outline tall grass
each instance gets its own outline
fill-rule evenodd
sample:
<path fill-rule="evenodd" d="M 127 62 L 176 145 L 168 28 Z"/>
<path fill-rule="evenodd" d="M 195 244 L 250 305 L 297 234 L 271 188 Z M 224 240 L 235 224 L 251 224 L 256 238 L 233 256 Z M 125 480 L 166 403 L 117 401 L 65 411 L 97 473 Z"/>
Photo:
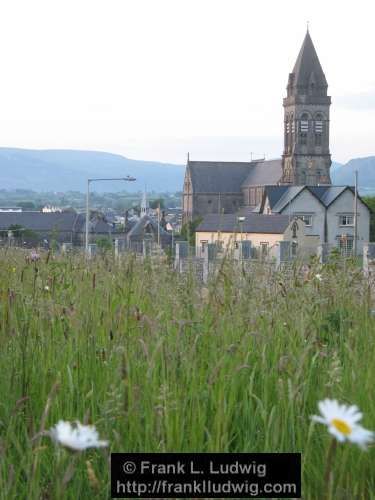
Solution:
<path fill-rule="evenodd" d="M 303 495 L 305 499 L 321 499 L 324 491 L 323 478 L 328 437 L 324 426 L 313 426 L 309 417 L 317 411 L 317 402 L 326 396 L 359 405 L 364 414 L 363 426 L 375 429 L 375 319 L 371 314 L 373 299 L 370 287 L 357 268 L 334 263 L 321 270 L 314 264 L 308 274 L 296 268 L 288 272 L 276 272 L 263 265 L 247 270 L 225 262 L 204 288 L 194 280 L 194 274 L 178 275 L 165 263 L 147 260 L 142 262 L 131 256 L 118 261 L 106 256 L 87 263 L 83 258 L 45 256 L 37 263 L 26 263 L 22 253 L 2 251 L 0 259 L 0 499 L 109 498 L 109 452 L 130 451 L 303 452 Z M 333 499 L 375 499 L 375 447 L 364 453 L 352 444 L 339 445 L 334 468 Z M 73 467 L 69 468 L 72 458 L 66 450 L 59 449 L 42 433 L 60 419 L 86 421 L 96 425 L 102 437 L 110 440 L 110 450 L 91 450 L 74 459 Z M 321 282 L 313 276 L 318 272 L 322 274 Z"/>

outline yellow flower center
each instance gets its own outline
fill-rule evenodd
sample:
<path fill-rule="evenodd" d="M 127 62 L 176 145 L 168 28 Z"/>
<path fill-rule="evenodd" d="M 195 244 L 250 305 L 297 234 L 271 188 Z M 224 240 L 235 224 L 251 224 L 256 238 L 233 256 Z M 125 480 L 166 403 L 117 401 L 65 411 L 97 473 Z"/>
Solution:
<path fill-rule="evenodd" d="M 352 429 L 345 421 L 338 419 L 332 419 L 331 422 L 332 425 L 340 432 L 345 435 L 350 435 L 352 431 Z"/>

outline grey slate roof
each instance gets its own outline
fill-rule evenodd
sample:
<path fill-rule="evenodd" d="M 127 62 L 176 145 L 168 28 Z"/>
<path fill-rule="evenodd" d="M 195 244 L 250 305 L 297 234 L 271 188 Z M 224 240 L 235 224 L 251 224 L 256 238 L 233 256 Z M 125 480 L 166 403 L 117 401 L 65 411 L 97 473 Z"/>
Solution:
<path fill-rule="evenodd" d="M 151 226 L 152 230 L 155 234 L 158 232 L 158 224 L 156 220 L 147 215 L 142 216 L 128 232 L 128 239 L 142 239 L 146 228 L 149 224 Z M 170 234 L 160 225 L 160 236 L 163 238 L 170 238 Z"/>
<path fill-rule="evenodd" d="M 30 212 L 0 212 L 0 230 L 6 230 L 12 225 L 19 225 L 23 228 L 35 231 L 51 231 L 55 230 L 64 231 L 72 231 L 73 226 L 77 229 L 81 227 L 85 220 L 84 216 L 71 212 L 55 213 Z"/>
<path fill-rule="evenodd" d="M 349 189 L 354 193 L 354 188 L 350 186 L 266 186 L 265 191 L 265 195 L 268 199 L 272 212 L 279 213 L 283 211 L 287 207 L 289 202 L 291 201 L 304 190 L 310 191 L 327 209 L 345 190 Z"/>
<path fill-rule="evenodd" d="M 347 186 L 312 186 L 308 188 L 315 196 L 319 198 L 322 203 L 327 207 L 340 195 L 349 187 Z"/>
<path fill-rule="evenodd" d="M 240 193 L 242 187 L 252 185 L 260 185 L 271 184 L 279 182 L 282 175 L 281 159 L 276 160 L 245 162 L 226 162 L 204 161 L 189 161 L 187 167 L 190 173 L 194 193 Z"/>
<path fill-rule="evenodd" d="M 28 229 L 37 232 L 50 232 L 54 231 L 67 232 L 83 232 L 85 229 L 85 214 L 77 214 L 73 212 L 57 212 L 47 213 L 28 211 L 22 212 L 0 212 L 0 230 L 6 230 L 13 225 L 18 225 L 25 229 Z M 113 227 L 105 221 L 101 220 L 95 220 L 90 223 L 90 229 L 96 233 L 109 233 Z"/>
<path fill-rule="evenodd" d="M 204 161 L 188 161 L 188 170 L 189 168 L 194 193 L 240 193 L 242 183 L 246 177 L 251 167 L 251 162 L 226 162 Z"/>
<path fill-rule="evenodd" d="M 275 159 L 273 160 L 264 161 L 256 162 L 252 162 L 250 170 L 247 177 L 242 184 L 242 187 L 257 186 L 262 186 L 268 184 L 277 184 L 280 180 L 282 176 L 282 159 Z"/>
<path fill-rule="evenodd" d="M 265 186 L 265 194 L 268 198 L 269 203 L 271 210 L 274 206 L 280 199 L 289 188 L 289 186 L 288 185 L 284 185 L 276 186 L 270 185 L 272 186 Z"/>
<path fill-rule="evenodd" d="M 307 89 L 311 83 L 314 83 L 315 87 L 326 88 L 327 86 L 327 81 L 322 68 L 314 46 L 308 31 L 307 32 L 301 48 L 294 67 L 293 69 L 294 79 L 293 86 L 299 89 Z"/>
<path fill-rule="evenodd" d="M 243 222 L 239 223 L 237 214 L 226 214 L 222 215 L 218 214 L 210 214 L 205 216 L 203 222 L 198 226 L 197 231 L 204 232 L 215 232 L 219 231 L 224 232 L 234 232 L 238 233 L 242 232 L 247 233 L 283 234 L 290 223 L 290 218 L 286 215 L 280 215 L 248 214 Z"/>
<path fill-rule="evenodd" d="M 290 186 L 281 196 L 271 209 L 272 211 L 277 212 L 281 212 L 299 193 L 305 189 L 305 186 Z"/>

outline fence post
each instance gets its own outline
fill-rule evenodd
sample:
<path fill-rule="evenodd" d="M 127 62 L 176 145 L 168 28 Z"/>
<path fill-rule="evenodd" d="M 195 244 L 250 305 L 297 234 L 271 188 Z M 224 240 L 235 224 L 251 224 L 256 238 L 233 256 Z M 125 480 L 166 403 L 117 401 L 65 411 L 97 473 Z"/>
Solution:
<path fill-rule="evenodd" d="M 283 240 L 279 242 L 279 260 L 280 264 L 284 263 L 285 262 L 289 262 L 291 259 L 291 243 L 292 242 Z"/>
<path fill-rule="evenodd" d="M 97 245 L 95 244 L 89 244 L 88 247 L 88 257 L 90 258 L 94 257 L 97 253 Z"/>
<path fill-rule="evenodd" d="M 66 254 L 72 251 L 73 246 L 72 243 L 68 242 L 64 242 L 66 243 L 62 243 L 62 245 L 61 250 L 62 254 Z"/>
<path fill-rule="evenodd" d="M 174 266 L 179 272 L 180 270 L 180 262 L 182 259 L 186 259 L 188 256 L 188 242 L 184 241 L 179 241 L 175 243 L 175 257 Z"/>

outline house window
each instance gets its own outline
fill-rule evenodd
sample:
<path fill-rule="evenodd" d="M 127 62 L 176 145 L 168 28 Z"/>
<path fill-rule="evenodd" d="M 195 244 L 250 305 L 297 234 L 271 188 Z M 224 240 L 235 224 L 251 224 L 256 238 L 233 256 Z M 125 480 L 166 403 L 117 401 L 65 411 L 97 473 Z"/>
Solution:
<path fill-rule="evenodd" d="M 217 251 L 218 253 L 222 253 L 224 249 L 224 241 L 220 240 L 217 240 L 216 243 Z"/>
<path fill-rule="evenodd" d="M 354 215 L 352 214 L 347 214 L 345 215 L 340 215 L 339 218 L 339 225 L 342 226 L 353 226 L 354 222 Z"/>
<path fill-rule="evenodd" d="M 291 244 L 291 255 L 292 257 L 296 257 L 297 255 L 298 243 L 293 241 Z"/>
<path fill-rule="evenodd" d="M 250 205 L 254 205 L 256 204 L 255 197 L 255 188 L 250 188 Z"/>
<path fill-rule="evenodd" d="M 343 257 L 348 257 L 352 255 L 353 249 L 354 240 L 353 236 L 343 234 L 345 235 L 340 236 L 338 240 L 338 247 L 339 245 L 340 252 Z"/>
<path fill-rule="evenodd" d="M 269 243 L 267 242 L 261 242 L 260 244 L 261 254 L 261 258 L 265 258 L 268 254 Z"/>
<path fill-rule="evenodd" d="M 305 224 L 305 226 L 312 226 L 312 215 L 310 214 L 300 214 L 302 215 L 297 215 Z"/>
<path fill-rule="evenodd" d="M 211 204 L 212 202 L 212 200 L 208 200 L 208 204 Z"/>
<path fill-rule="evenodd" d="M 208 240 L 201 240 L 201 246 L 202 252 L 205 252 L 206 249 L 208 244 Z"/>

